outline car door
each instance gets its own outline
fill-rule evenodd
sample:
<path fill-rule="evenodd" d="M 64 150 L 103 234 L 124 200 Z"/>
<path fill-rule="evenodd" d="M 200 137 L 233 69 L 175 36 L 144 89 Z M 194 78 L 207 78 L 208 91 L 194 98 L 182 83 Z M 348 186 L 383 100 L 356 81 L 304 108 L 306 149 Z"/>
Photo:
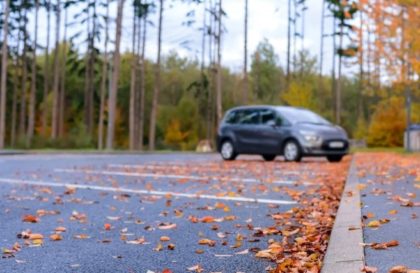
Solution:
<path fill-rule="evenodd" d="M 241 110 L 238 114 L 238 120 L 237 125 L 235 129 L 235 134 L 237 141 L 238 145 L 237 146 L 238 152 L 243 153 L 258 153 L 259 150 L 260 136 L 258 131 L 258 127 L 260 123 L 260 114 L 259 109 L 249 108 L 251 109 L 245 109 Z"/>
<path fill-rule="evenodd" d="M 284 127 L 282 127 L 282 118 L 277 112 L 272 109 L 261 109 L 260 112 L 261 123 L 258 127 L 258 131 L 260 136 L 260 145 L 261 153 L 268 154 L 276 154 L 281 152 L 281 144 L 284 137 Z"/>

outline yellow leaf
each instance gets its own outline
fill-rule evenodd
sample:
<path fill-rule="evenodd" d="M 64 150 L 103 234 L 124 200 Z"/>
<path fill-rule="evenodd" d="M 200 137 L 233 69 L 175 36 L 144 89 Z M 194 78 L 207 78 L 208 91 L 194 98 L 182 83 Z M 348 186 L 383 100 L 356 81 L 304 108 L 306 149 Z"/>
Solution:
<path fill-rule="evenodd" d="M 380 222 L 376 220 L 369 222 L 367 226 L 371 228 L 377 228 L 381 226 Z"/>

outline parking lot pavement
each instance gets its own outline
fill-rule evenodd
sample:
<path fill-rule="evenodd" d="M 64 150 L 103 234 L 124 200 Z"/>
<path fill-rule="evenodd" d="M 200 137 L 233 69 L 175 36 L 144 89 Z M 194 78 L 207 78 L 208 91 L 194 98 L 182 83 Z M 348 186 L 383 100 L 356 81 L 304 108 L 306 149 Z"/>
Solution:
<path fill-rule="evenodd" d="M 0 243 L 3 253 L 0 267 L 2 272 L 204 272 L 264 272 L 276 269 L 280 272 L 287 272 L 293 268 L 308 268 L 314 272 L 319 271 L 346 174 L 349 158 L 339 164 L 331 164 L 319 159 L 311 159 L 301 163 L 265 162 L 257 157 L 243 157 L 234 162 L 222 162 L 217 154 L 157 154 L 153 155 L 29 155 L 3 156 L 0 168 Z"/>
<path fill-rule="evenodd" d="M 389 272 L 394 266 L 402 266 L 398 272 L 405 272 L 409 269 L 420 270 L 420 222 L 419 218 L 420 214 L 420 157 L 416 155 L 380 154 L 360 154 L 356 156 L 362 205 L 362 213 L 364 225 L 363 229 L 365 246 L 365 257 L 366 265 L 375 269 L 379 272 Z"/>

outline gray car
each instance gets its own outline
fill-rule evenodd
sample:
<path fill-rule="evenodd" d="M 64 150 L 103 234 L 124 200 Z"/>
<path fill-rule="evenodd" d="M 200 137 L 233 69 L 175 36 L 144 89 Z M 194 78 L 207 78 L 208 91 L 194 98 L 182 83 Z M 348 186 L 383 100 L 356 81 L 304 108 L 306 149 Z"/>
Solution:
<path fill-rule="evenodd" d="M 339 162 L 348 153 L 349 145 L 348 136 L 344 129 L 331 123 L 317 114 L 309 110 L 302 108 L 279 106 L 244 106 L 230 109 L 226 114 L 218 129 L 217 144 L 217 148 L 224 160 L 233 160 L 240 154 L 256 154 L 261 155 L 267 161 L 273 161 L 277 155 L 283 155 L 286 161 L 299 161 L 306 156 L 324 156 L 331 162 Z"/>

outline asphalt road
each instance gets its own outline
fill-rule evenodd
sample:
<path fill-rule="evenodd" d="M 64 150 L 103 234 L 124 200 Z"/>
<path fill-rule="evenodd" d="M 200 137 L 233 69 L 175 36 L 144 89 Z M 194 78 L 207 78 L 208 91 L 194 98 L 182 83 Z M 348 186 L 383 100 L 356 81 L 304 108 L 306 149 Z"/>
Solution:
<path fill-rule="evenodd" d="M 413 157 L 406 157 L 403 161 L 400 157 L 393 155 L 388 156 L 384 154 L 381 156 L 376 155 L 377 159 L 374 164 L 365 164 L 365 162 L 361 162 L 358 167 L 360 183 L 366 186 L 361 188 L 362 214 L 364 217 L 365 226 L 363 231 L 365 243 L 383 243 L 396 240 L 400 245 L 382 250 L 379 250 L 368 247 L 365 248 L 365 259 L 368 266 L 376 267 L 379 273 L 384 272 L 388 272 L 392 267 L 401 265 L 411 269 L 420 270 L 420 192 L 419 184 L 420 180 L 416 181 L 416 172 L 420 178 L 420 159 Z M 382 224 L 378 227 L 368 227 L 369 222 L 382 220 Z M 367 162 L 371 159 L 366 158 Z"/>
<path fill-rule="evenodd" d="M 274 222 L 271 215 L 280 211 L 286 211 L 298 205 L 290 193 L 316 188 L 323 175 L 322 169 L 314 173 L 313 164 L 329 164 L 322 160 L 310 160 L 300 164 L 277 161 L 267 164 L 258 157 L 245 157 L 232 163 L 225 163 L 215 154 L 157 154 L 153 155 L 21 155 L 0 157 L 0 246 L 3 250 L 3 257 L 0 261 L 0 272 L 162 272 L 166 267 L 175 272 L 187 272 L 189 268 L 199 265 L 207 272 L 263 272 L 276 265 L 268 260 L 255 258 L 255 251 L 266 248 L 269 240 L 281 240 L 281 235 L 259 236 L 257 230 L 272 226 Z M 17 237 L 23 230 L 43 234 L 42 244 Z M 61 233 L 62 240 L 54 241 L 49 238 L 57 227 L 65 227 L 66 231 Z M 24 215 L 34 215 L 40 220 L 36 223 L 23 222 Z M 199 245 L 201 238 L 215 241 L 215 246 Z M 20 250 L 13 254 L 8 253 L 16 242 L 20 245 Z M 162 236 L 168 237 L 169 241 L 160 241 Z"/>

